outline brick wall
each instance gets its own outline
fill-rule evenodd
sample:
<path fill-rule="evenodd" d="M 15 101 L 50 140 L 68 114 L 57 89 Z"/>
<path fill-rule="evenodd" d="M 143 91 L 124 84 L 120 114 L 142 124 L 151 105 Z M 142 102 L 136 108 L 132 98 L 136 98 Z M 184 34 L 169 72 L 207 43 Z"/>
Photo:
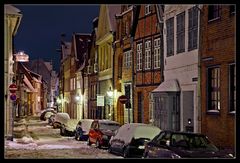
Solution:
<path fill-rule="evenodd" d="M 235 15 L 231 15 L 229 11 L 229 6 L 225 5 L 224 7 L 222 4 L 220 11 L 220 19 L 215 20 L 211 22 L 208 22 L 208 6 L 204 4 L 203 9 L 203 14 L 201 17 L 201 44 L 200 54 L 201 56 L 201 97 L 202 121 L 201 125 L 202 129 L 202 133 L 207 135 L 217 146 L 234 148 L 235 144 L 235 129 L 234 120 L 235 122 L 234 114 L 229 114 L 229 64 L 235 61 L 235 31 Z M 220 65 L 220 95 L 221 103 L 220 101 L 221 108 L 219 113 L 215 114 L 211 114 L 207 113 L 208 108 L 207 107 L 207 67 L 216 65 Z M 212 57 L 213 59 L 209 61 L 203 59 L 207 57 Z"/>

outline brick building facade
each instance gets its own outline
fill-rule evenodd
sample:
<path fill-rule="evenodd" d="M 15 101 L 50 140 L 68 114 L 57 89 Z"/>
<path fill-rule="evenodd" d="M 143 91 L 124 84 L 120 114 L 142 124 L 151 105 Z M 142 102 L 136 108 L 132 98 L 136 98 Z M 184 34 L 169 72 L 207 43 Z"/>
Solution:
<path fill-rule="evenodd" d="M 134 117 L 134 122 L 145 123 L 149 123 L 150 118 L 151 114 L 150 110 L 152 109 L 150 106 L 150 95 L 151 91 L 157 87 L 161 83 L 160 62 L 160 29 L 157 16 L 157 5 L 140 5 L 136 12 L 136 19 L 133 20 L 133 25 L 135 24 L 137 25 L 132 28 L 136 28 L 133 33 L 134 37 L 133 50 L 133 57 L 134 81 L 133 85 L 134 93 L 134 111 L 133 109 Z"/>
<path fill-rule="evenodd" d="M 115 105 L 114 107 L 116 111 L 116 120 L 122 124 L 126 123 L 131 122 L 133 121 L 132 106 L 132 58 L 133 52 L 132 52 L 130 32 L 132 23 L 133 13 L 133 6 L 131 5 L 121 5 L 121 11 L 120 13 L 116 15 L 116 21 L 117 25 L 116 32 L 116 36 L 114 44 L 115 48 L 114 61 L 114 88 L 116 89 L 117 93 L 115 99 Z M 127 104 L 123 104 L 119 102 L 118 97 L 122 95 L 126 95 L 128 99 Z"/>
<path fill-rule="evenodd" d="M 204 5 L 202 10 L 201 21 L 201 53 L 201 98 L 202 120 L 201 126 L 203 134 L 205 134 L 218 146 L 233 149 L 236 143 L 235 130 L 236 93 L 235 89 L 236 85 L 236 76 L 235 59 L 236 53 L 235 49 L 236 27 L 235 7 L 230 5 Z"/>

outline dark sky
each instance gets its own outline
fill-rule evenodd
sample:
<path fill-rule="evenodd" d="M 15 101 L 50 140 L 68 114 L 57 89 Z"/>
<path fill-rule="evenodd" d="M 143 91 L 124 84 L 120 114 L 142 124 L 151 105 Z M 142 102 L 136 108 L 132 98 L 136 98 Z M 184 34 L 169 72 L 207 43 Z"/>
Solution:
<path fill-rule="evenodd" d="M 88 5 L 84 4 L 79 5 L 49 5 L 26 5 L 20 4 L 22 5 L 13 5 L 20 10 L 23 16 L 14 41 L 16 51 L 23 51 L 29 55 L 30 60 L 41 58 L 47 61 L 53 61 L 54 70 L 59 72 L 60 58 L 60 53 L 55 50 L 60 47 L 60 43 L 61 33 L 66 33 L 66 41 L 71 41 L 71 37 L 73 32 L 82 33 L 92 33 L 92 20 L 99 15 L 99 5 L 95 4 Z"/>

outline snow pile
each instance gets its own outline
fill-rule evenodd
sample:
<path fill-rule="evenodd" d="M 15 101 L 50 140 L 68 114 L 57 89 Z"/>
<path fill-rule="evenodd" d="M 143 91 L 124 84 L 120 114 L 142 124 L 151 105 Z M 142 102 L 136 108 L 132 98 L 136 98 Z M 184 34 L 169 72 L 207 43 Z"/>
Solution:
<path fill-rule="evenodd" d="M 49 145 L 47 144 L 43 144 L 45 145 L 41 145 L 36 148 L 39 149 L 67 149 L 80 148 L 78 146 L 74 146 L 64 145 L 55 145 L 53 144 Z"/>
<path fill-rule="evenodd" d="M 7 147 L 9 149 L 34 149 L 38 146 L 37 145 L 36 143 L 32 143 L 26 144 L 19 143 L 15 140 L 13 141 L 6 141 L 5 145 L 5 149 Z"/>
<path fill-rule="evenodd" d="M 33 143 L 34 142 L 32 138 L 33 137 L 29 137 L 25 136 L 20 139 L 16 141 L 19 143 L 26 144 Z"/>
<path fill-rule="evenodd" d="M 21 126 L 14 127 L 14 131 L 19 132 L 24 131 L 26 129 L 26 125 L 19 125 Z"/>

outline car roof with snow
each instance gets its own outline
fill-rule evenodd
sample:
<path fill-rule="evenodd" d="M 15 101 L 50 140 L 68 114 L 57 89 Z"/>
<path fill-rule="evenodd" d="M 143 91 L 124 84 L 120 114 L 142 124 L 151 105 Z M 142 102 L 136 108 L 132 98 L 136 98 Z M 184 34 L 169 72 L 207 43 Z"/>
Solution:
<path fill-rule="evenodd" d="M 111 138 L 113 139 L 117 139 L 122 140 L 127 144 L 131 142 L 132 138 L 138 139 L 139 138 L 146 138 L 151 140 L 152 139 L 157 135 L 159 134 L 161 130 L 158 127 L 147 124 L 139 123 L 127 123 L 129 124 L 125 124 L 119 128 L 114 137 Z"/>
<path fill-rule="evenodd" d="M 69 118 L 70 120 L 70 117 L 68 113 L 57 113 L 55 116 L 54 122 L 55 120 L 55 122 L 66 123 Z"/>

